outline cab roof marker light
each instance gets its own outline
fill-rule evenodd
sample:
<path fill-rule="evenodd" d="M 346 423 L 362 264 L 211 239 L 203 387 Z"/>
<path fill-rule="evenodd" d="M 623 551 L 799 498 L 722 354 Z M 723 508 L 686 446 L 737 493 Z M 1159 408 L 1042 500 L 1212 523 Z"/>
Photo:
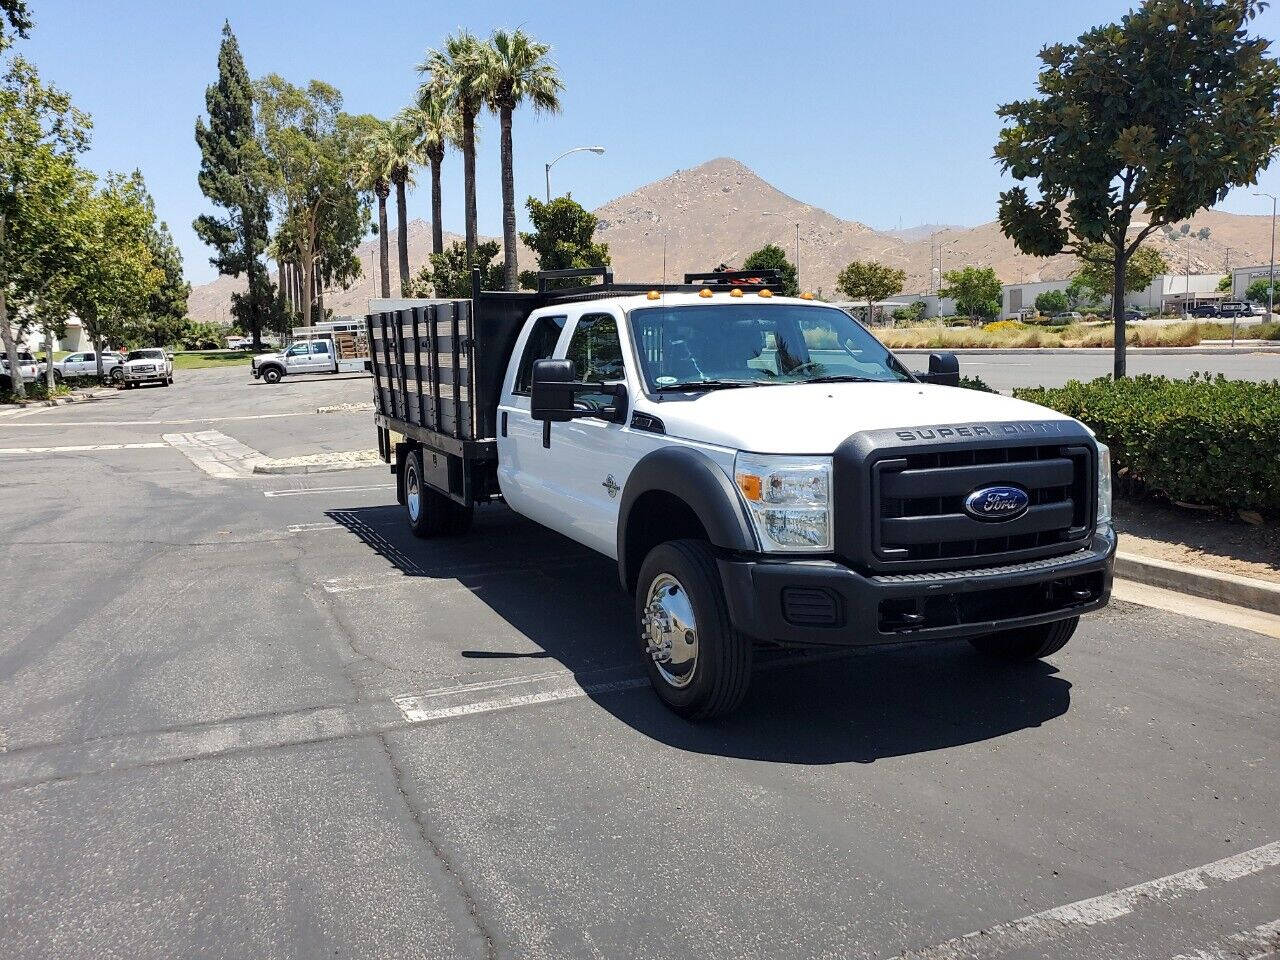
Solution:
<path fill-rule="evenodd" d="M 807 291 L 800 294 L 800 298 L 806 300 L 814 300 L 814 293 Z"/>
<path fill-rule="evenodd" d="M 704 288 L 699 291 L 699 296 L 703 298 L 709 298 L 713 296 L 713 292 L 708 288 Z"/>
<path fill-rule="evenodd" d="M 769 298 L 773 296 L 772 290 L 766 288 L 762 289 L 758 292 L 758 296 L 765 298 Z"/>
<path fill-rule="evenodd" d="M 735 288 L 729 292 L 730 297 L 739 298 L 743 296 L 742 290 L 738 288 Z"/>
<path fill-rule="evenodd" d="M 658 290 L 650 290 L 646 295 L 648 300 L 656 300 L 660 299 L 661 295 Z"/>

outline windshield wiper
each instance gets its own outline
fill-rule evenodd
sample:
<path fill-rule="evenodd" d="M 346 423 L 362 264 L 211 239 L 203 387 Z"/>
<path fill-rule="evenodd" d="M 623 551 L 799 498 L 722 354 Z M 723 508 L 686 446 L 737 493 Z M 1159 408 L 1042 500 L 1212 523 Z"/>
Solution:
<path fill-rule="evenodd" d="M 827 375 L 803 380 L 793 381 L 797 383 L 824 383 L 847 382 L 859 382 L 863 383 L 878 382 L 883 382 L 872 378 L 853 375 Z"/>
<path fill-rule="evenodd" d="M 689 381 L 661 385 L 656 388 L 656 392 L 687 392 L 701 390 L 723 389 L 764 385 L 762 381 L 739 379 L 712 379 Z"/>

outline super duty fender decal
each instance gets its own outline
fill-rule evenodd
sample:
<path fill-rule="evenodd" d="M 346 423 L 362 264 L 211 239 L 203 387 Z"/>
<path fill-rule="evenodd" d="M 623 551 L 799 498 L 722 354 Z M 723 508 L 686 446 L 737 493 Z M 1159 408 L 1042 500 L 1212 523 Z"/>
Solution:
<path fill-rule="evenodd" d="M 754 532 L 741 506 L 736 489 L 720 467 L 702 452 L 692 448 L 672 445 L 652 451 L 639 460 L 627 478 L 619 507 L 617 538 L 620 571 L 625 583 L 633 571 L 626 569 L 627 560 L 626 539 L 632 508 L 645 493 L 659 491 L 673 495 L 689 505 L 703 525 L 712 544 L 725 549 L 739 551 L 754 551 L 756 547 Z"/>

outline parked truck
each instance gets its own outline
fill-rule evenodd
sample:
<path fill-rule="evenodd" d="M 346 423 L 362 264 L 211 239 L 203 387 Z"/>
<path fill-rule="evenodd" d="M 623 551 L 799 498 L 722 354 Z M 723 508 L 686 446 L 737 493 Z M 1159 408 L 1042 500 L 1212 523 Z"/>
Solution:
<path fill-rule="evenodd" d="M 927 372 L 913 373 L 849 314 L 811 299 L 782 297 L 775 275 L 687 274 L 682 284 L 655 287 L 615 283 L 608 270 L 544 272 L 537 293 L 481 292 L 476 274 L 471 299 L 418 301 L 367 317 L 379 450 L 393 472 L 412 533 L 422 537 L 464 534 L 477 506 L 502 501 L 524 516 L 616 560 L 621 585 L 634 597 L 634 632 L 656 692 L 673 711 L 696 720 L 735 709 L 747 690 L 754 651 L 763 645 L 837 647 L 964 637 L 988 657 L 1017 661 L 1049 656 L 1069 641 L 1081 616 L 1109 602 L 1116 537 L 1112 524 L 1109 452 L 1083 424 L 1049 409 L 999 395 L 960 388 L 955 355 L 932 354 Z M 599 281 L 566 290 L 556 283 Z"/>
<path fill-rule="evenodd" d="M 289 345 L 278 351 L 255 355 L 251 360 L 251 372 L 253 377 L 272 384 L 277 383 L 287 375 L 306 374 L 329 374 L 367 371 L 369 363 L 364 320 L 344 319 L 320 322 L 310 327 L 294 328 Z"/>

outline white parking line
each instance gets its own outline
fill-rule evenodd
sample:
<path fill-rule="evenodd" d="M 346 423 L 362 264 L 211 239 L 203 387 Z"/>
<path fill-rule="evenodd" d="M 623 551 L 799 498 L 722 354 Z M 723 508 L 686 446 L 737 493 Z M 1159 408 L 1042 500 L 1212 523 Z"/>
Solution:
<path fill-rule="evenodd" d="M 1012 950 L 1026 950 L 1040 943 L 1130 914 L 1138 903 L 1150 903 L 1173 899 L 1186 893 L 1208 889 L 1210 885 L 1234 881 L 1280 865 L 1280 842 L 1275 842 L 1192 869 L 1152 880 L 1096 897 L 1079 901 L 961 936 L 922 950 L 904 952 L 898 956 L 918 960 L 959 960 L 1003 953 Z"/>
<path fill-rule="evenodd" d="M 1180 954 L 1172 960 L 1259 960 L 1280 955 L 1280 919 L 1267 923 L 1261 924 L 1251 930 L 1242 931 L 1225 938 L 1219 946 L 1209 949 L 1198 950 L 1190 954 Z"/>
<path fill-rule="evenodd" d="M 388 491 L 392 489 L 389 485 L 381 484 L 369 485 L 305 488 L 263 491 L 264 497 L 281 497 L 331 493 L 355 492 L 375 490 Z"/>
<path fill-rule="evenodd" d="M 21 427 L 42 428 L 52 426 L 131 426 L 154 425 L 175 425 L 258 420 L 314 415 L 313 410 L 287 413 L 177 419 L 157 419 L 106 421 L 40 421 L 28 423 L 4 423 L 4 427 Z"/>
<path fill-rule="evenodd" d="M 168 444 L 161 442 L 140 442 L 138 443 L 69 445 L 42 447 L 26 447 L 0 448 L 0 454 L 23 454 L 69 452 L 85 452 L 121 450 L 166 448 Z"/>

